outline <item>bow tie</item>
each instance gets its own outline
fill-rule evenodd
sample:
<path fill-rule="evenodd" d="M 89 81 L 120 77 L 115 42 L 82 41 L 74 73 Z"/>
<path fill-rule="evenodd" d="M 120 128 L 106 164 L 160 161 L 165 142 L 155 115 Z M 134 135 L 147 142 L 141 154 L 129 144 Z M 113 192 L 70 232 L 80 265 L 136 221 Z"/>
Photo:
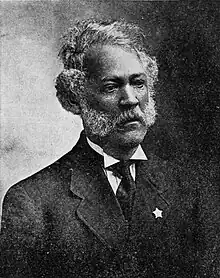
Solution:
<path fill-rule="evenodd" d="M 125 169 L 128 169 L 130 173 L 130 166 L 135 163 L 137 162 L 137 160 L 133 160 L 131 159 L 129 160 L 123 161 L 123 160 L 116 163 L 107 167 L 106 166 L 106 170 L 112 171 L 114 176 L 121 178 L 126 175 L 127 174 L 125 174 L 127 170 Z"/>

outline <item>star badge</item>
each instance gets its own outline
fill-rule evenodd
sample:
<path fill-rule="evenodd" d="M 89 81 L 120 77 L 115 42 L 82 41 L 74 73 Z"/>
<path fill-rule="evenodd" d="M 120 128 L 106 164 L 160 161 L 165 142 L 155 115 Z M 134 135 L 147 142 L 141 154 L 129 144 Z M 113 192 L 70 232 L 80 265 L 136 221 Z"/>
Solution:
<path fill-rule="evenodd" d="M 156 207 L 156 208 L 153 212 L 153 213 L 155 216 L 155 218 L 162 218 L 162 213 L 163 211 L 159 209 Z"/>

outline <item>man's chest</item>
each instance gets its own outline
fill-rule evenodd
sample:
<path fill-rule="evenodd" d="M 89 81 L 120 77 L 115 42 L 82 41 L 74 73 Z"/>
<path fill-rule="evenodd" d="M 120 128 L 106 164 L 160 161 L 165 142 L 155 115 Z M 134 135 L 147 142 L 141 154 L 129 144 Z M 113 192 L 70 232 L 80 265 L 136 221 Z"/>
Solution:
<path fill-rule="evenodd" d="M 48 228 L 49 226 L 48 239 L 56 243 L 54 247 L 63 246 L 68 249 L 75 250 L 93 250 L 95 246 L 100 245 L 110 249 L 116 246 L 123 246 L 128 236 L 130 241 L 134 243 L 134 245 L 153 248 L 157 245 L 161 246 L 165 245 L 178 246 L 180 241 L 183 241 L 184 237 L 188 240 L 192 238 L 194 231 L 196 215 L 197 212 L 188 195 L 183 196 L 182 192 L 178 192 L 174 187 L 165 192 L 158 191 L 148 178 L 139 176 L 136 182 L 136 189 L 131 221 L 128 223 L 124 218 L 116 197 L 106 179 L 99 184 L 107 188 L 103 192 L 93 196 L 92 200 L 81 199 L 76 196 L 66 197 L 60 200 L 51 208 Z M 106 198 L 101 198 L 104 193 Z"/>

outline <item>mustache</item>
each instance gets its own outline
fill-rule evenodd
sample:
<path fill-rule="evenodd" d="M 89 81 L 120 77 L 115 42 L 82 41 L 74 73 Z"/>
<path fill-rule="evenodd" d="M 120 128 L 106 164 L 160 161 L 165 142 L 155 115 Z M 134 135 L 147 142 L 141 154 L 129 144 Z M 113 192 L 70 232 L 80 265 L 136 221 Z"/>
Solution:
<path fill-rule="evenodd" d="M 143 113 L 132 110 L 126 110 L 128 111 L 124 111 L 117 117 L 116 122 L 117 125 L 122 125 L 126 123 L 126 122 L 133 121 L 140 121 L 141 123 L 145 123 L 145 122 L 144 118 Z"/>

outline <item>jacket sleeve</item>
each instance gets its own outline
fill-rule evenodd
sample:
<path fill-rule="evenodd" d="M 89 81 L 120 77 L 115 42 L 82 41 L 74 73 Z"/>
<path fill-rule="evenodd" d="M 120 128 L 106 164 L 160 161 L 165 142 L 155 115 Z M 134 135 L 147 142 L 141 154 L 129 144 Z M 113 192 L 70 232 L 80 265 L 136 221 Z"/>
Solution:
<path fill-rule="evenodd" d="M 22 186 L 16 185 L 10 188 L 5 196 L 3 204 L 1 228 L 0 241 L 0 254 L 1 258 L 0 265 L 1 277 L 10 277 L 17 278 L 24 277 L 29 278 L 33 277 L 33 273 L 31 271 L 31 267 L 29 260 L 32 255 L 34 248 L 41 237 L 43 226 L 43 222 L 42 213 L 39 205 L 30 197 Z"/>

